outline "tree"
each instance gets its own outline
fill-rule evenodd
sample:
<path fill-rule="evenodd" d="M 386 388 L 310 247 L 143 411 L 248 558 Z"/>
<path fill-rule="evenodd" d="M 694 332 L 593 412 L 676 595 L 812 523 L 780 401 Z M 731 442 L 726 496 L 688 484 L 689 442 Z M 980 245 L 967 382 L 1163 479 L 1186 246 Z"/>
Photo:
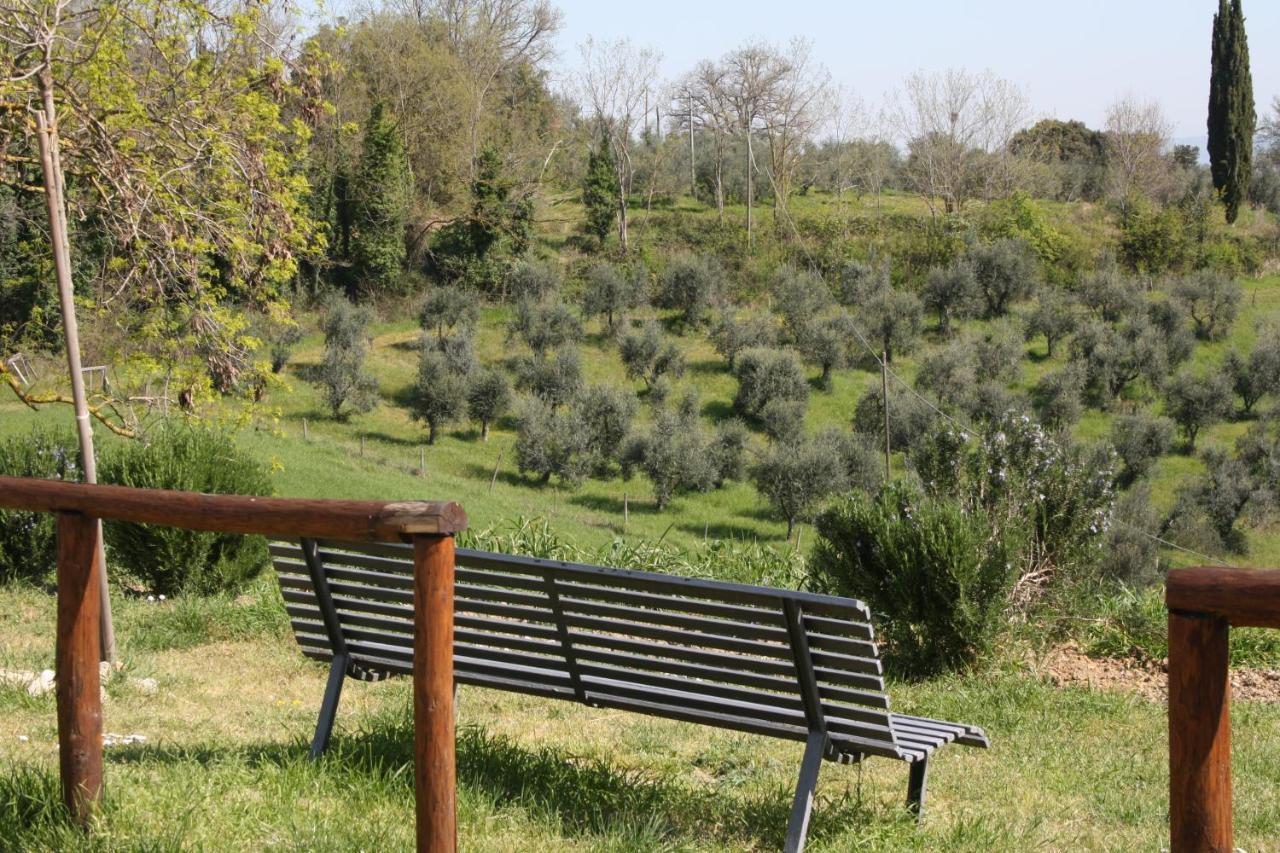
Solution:
<path fill-rule="evenodd" d="M 764 122 L 780 80 L 787 74 L 787 68 L 775 49 L 766 43 L 757 42 L 748 44 L 731 52 L 723 60 L 724 69 L 720 85 L 733 116 L 735 129 L 745 141 L 746 209 L 746 223 L 748 252 L 753 247 L 754 231 L 755 174 L 758 170 L 755 155 L 754 138 Z"/>
<path fill-rule="evenodd" d="M 848 366 L 858 345 L 854 320 L 843 310 L 810 320 L 804 329 L 799 344 L 800 351 L 806 358 L 820 366 L 822 371 L 819 382 L 824 390 L 831 391 L 831 373 L 833 369 Z"/>
<path fill-rule="evenodd" d="M 410 407 L 414 417 L 428 424 L 428 444 L 434 445 L 441 429 L 465 416 L 468 393 L 467 376 L 454 370 L 440 351 L 424 348 L 421 354 L 418 373 L 414 388 Z"/>
<path fill-rule="evenodd" d="M 830 100 L 830 75 L 825 67 L 814 62 L 810 42 L 802 38 L 794 38 L 786 51 L 775 51 L 778 70 L 770 97 L 766 100 L 762 120 L 768 144 L 769 166 L 775 211 L 785 211 L 797 170 L 817 130 L 829 117 L 832 111 Z"/>
<path fill-rule="evenodd" d="M 521 474 L 531 473 L 537 476 L 540 483 L 547 484 L 553 475 L 558 476 L 565 485 L 576 485 L 584 478 L 587 468 L 585 456 L 584 434 L 572 411 L 556 411 L 540 399 L 533 398 L 523 401 L 517 416 L 518 425 L 515 451 L 517 466 Z"/>
<path fill-rule="evenodd" d="M 963 338 L 954 340 L 925 354 L 921 359 L 915 380 L 916 387 L 931 394 L 944 404 L 964 408 L 980 381 L 977 356 L 972 338 Z"/>
<path fill-rule="evenodd" d="M 1026 121 L 1028 106 L 1025 94 L 1012 83 L 986 72 L 975 74 L 959 68 L 936 74 L 916 73 L 908 77 L 890 108 L 891 121 L 909 152 L 906 171 L 909 182 L 936 215 L 939 200 L 945 213 L 960 213 L 969 200 L 976 197 L 991 199 L 1009 186 L 1011 160 L 1008 143 Z"/>
<path fill-rule="evenodd" d="M 1253 143 L 1256 120 L 1247 38 L 1241 0 L 1219 0 L 1219 8 L 1214 17 L 1213 28 L 1210 90 L 1208 108 L 1208 148 L 1214 188 L 1221 194 L 1228 223 L 1234 223 L 1251 182 Z"/>
<path fill-rule="evenodd" d="M 966 261 L 961 261 L 944 268 L 932 268 L 927 275 L 922 293 L 922 300 L 924 308 L 937 314 L 939 331 L 946 335 L 951 333 L 951 320 L 971 316 L 980 301 L 977 282 L 972 265 Z"/>
<path fill-rule="evenodd" d="M 1228 354 L 1224 368 L 1231 381 L 1233 391 L 1241 400 L 1245 417 L 1251 415 L 1256 404 L 1267 394 L 1280 394 L 1280 335 L 1274 330 L 1267 330 L 1257 342 L 1247 357 L 1234 350 Z"/>
<path fill-rule="evenodd" d="M 685 396 L 674 412 L 664 408 L 656 413 L 652 427 L 647 433 L 634 435 L 628 440 L 622 456 L 624 478 L 629 478 L 638 467 L 652 483 L 657 510 L 664 510 L 675 493 L 686 491 L 705 491 L 714 487 L 719 477 L 723 457 L 715 453 L 704 435 L 698 419 L 696 396 Z"/>
<path fill-rule="evenodd" d="M 1153 383 L 1161 382 L 1168 370 L 1168 356 L 1162 332 L 1145 317 L 1139 316 L 1117 324 L 1107 324 L 1094 321 L 1083 324 L 1073 336 L 1071 344 L 1072 359 L 1081 366 L 1085 376 L 1085 386 L 1096 400 L 1105 403 L 1116 399 L 1136 380 L 1144 377 Z"/>
<path fill-rule="evenodd" d="M 1128 486 L 1145 475 L 1161 457 L 1171 449 L 1173 442 L 1174 422 L 1168 418 L 1152 416 L 1144 413 L 1118 416 L 1113 422 L 1111 432 L 1111 442 L 1124 465 L 1121 482 Z"/>
<path fill-rule="evenodd" d="M 1247 539 L 1235 525 L 1255 494 L 1254 484 L 1244 463 L 1217 449 L 1209 449 L 1204 452 L 1203 457 L 1207 471 L 1201 478 L 1186 484 L 1179 490 L 1178 500 L 1169 520 L 1163 526 L 1171 533 L 1179 532 L 1198 516 L 1203 517 L 1216 537 L 1220 547 L 1239 553 L 1247 552 Z"/>
<path fill-rule="evenodd" d="M 1179 279 L 1173 284 L 1171 298 L 1182 307 L 1194 324 L 1196 337 L 1206 340 L 1218 339 L 1228 332 L 1236 317 L 1242 297 L 1242 289 L 1238 281 L 1221 273 L 1206 269 L 1189 274 Z"/>
<path fill-rule="evenodd" d="M 399 128 L 384 103 L 380 101 L 373 104 L 366 122 L 363 145 L 353 189 L 353 217 L 350 246 L 356 279 L 364 293 L 373 294 L 394 290 L 399 283 L 406 257 L 405 232 L 412 200 L 412 189 Z"/>
<path fill-rule="evenodd" d="M 627 333 L 618 339 L 619 351 L 628 379 L 643 379 L 646 388 L 651 388 L 661 376 L 681 376 L 686 368 L 683 354 L 673 341 L 667 339 L 658 323 L 650 320 L 640 331 Z"/>
<path fill-rule="evenodd" d="M 598 145 L 589 152 L 587 166 L 582 185 L 582 202 L 585 213 L 585 227 L 588 233 L 594 235 L 603 244 L 615 226 L 622 203 L 620 186 L 611 148 L 607 139 L 602 137 Z"/>
<path fill-rule="evenodd" d="M 518 303 L 515 315 L 508 327 L 508 336 L 519 336 L 537 357 L 542 357 L 549 351 L 576 342 L 580 337 L 582 332 L 580 320 L 567 305 L 557 299 L 538 301 L 526 297 Z"/>
<path fill-rule="evenodd" d="M 582 311 L 588 317 L 605 316 L 607 330 L 613 332 L 616 319 L 645 302 L 644 282 L 639 270 L 625 270 L 609 263 L 599 263 L 589 269 L 582 296 Z"/>
<path fill-rule="evenodd" d="M 761 314 L 753 313 L 744 318 L 740 318 L 729 312 L 722 316 L 713 329 L 710 336 L 717 352 L 726 359 L 728 370 L 734 373 L 737 355 L 745 349 L 774 346 L 777 342 L 777 328 L 772 318 Z"/>
<path fill-rule="evenodd" d="M 583 101 L 590 114 L 598 135 L 608 147 L 617 186 L 617 225 L 621 246 L 624 252 L 628 250 L 628 197 L 631 193 L 635 171 L 632 147 L 644 118 L 643 104 L 656 78 L 660 54 L 650 49 L 637 49 L 626 39 L 601 44 L 589 37 L 580 47 L 583 63 L 578 77 Z"/>
<path fill-rule="evenodd" d="M 554 409 L 571 402 L 582 388 L 583 382 L 581 361 L 578 349 L 572 345 L 565 345 L 549 355 L 536 355 L 517 364 L 518 385 Z"/>
<path fill-rule="evenodd" d="M 552 263 L 535 261 L 522 261 L 512 266 L 505 280 L 505 289 L 508 296 L 518 304 L 523 301 L 538 302 L 548 301 L 560 291 L 562 284 L 562 278 L 558 269 Z"/>
<path fill-rule="evenodd" d="M 656 302 L 660 307 L 678 309 L 681 313 L 681 320 L 684 328 L 701 326 L 711 308 L 716 304 L 727 288 L 727 279 L 724 269 L 715 258 L 704 255 L 681 254 L 672 259 L 660 279 Z"/>
<path fill-rule="evenodd" d="M 1120 203 L 1122 211 L 1126 213 L 1135 195 L 1158 201 L 1171 189 L 1171 162 L 1165 155 L 1172 134 L 1171 126 L 1160 105 L 1154 101 L 1140 101 L 1127 97 L 1114 102 L 1107 110 L 1104 137 L 1108 182 L 1112 198 Z"/>
<path fill-rule="evenodd" d="M 429 289 L 422 302 L 419 313 L 421 328 L 426 332 L 434 332 L 438 341 L 443 341 L 447 334 L 455 329 L 468 330 L 472 329 L 479 318 L 480 307 L 478 298 L 473 291 L 461 287 L 445 285 L 433 287 Z"/>
<path fill-rule="evenodd" d="M 888 362 L 892 362 L 896 352 L 909 350 L 914 344 L 920 333 L 922 309 L 919 298 L 910 292 L 889 287 L 880 289 L 859 306 L 859 315 L 869 338 L 874 342 L 878 343 Z"/>
<path fill-rule="evenodd" d="M 985 380 L 1008 384 L 1018 380 L 1024 355 L 1024 345 L 1025 335 L 1020 321 L 1015 318 L 1006 317 L 972 333 L 974 353 L 979 376 Z"/>
<path fill-rule="evenodd" d="M 1167 382 L 1164 389 L 1165 412 L 1180 427 L 1186 440 L 1187 451 L 1194 450 L 1197 435 L 1202 428 L 1217 422 L 1226 416 L 1230 411 L 1232 399 L 1230 382 L 1220 373 L 1214 372 L 1199 376 L 1185 370 Z"/>
<path fill-rule="evenodd" d="M 325 349 L 320 368 L 320 380 L 326 391 L 326 398 L 334 418 L 344 421 L 349 415 L 349 410 L 366 413 L 376 406 L 378 398 L 376 379 L 363 368 L 368 348 L 367 324 L 371 321 L 368 309 L 355 307 L 340 295 L 334 295 L 325 303 L 325 315 L 322 325 L 325 341 Z"/>
<path fill-rule="evenodd" d="M 757 489 L 787 524 L 786 536 L 790 540 L 797 522 L 810 517 L 819 503 L 847 486 L 848 478 L 843 460 L 838 449 L 829 441 L 815 439 L 796 443 L 775 443 L 752 469 L 751 475 Z"/>
<path fill-rule="evenodd" d="M 761 419 L 767 405 L 773 400 L 784 400 L 807 403 L 809 389 L 799 360 L 793 351 L 752 348 L 740 354 L 735 372 L 739 385 L 733 404 L 735 411 L 749 418 Z"/>
<path fill-rule="evenodd" d="M 628 436 L 637 407 L 635 395 L 625 390 L 599 385 L 592 385 L 583 390 L 573 402 L 574 421 L 582 428 L 583 452 L 590 470 L 598 476 L 607 476 L 611 465 L 619 459 L 624 441 Z"/>
<path fill-rule="evenodd" d="M 1053 358 L 1055 344 L 1071 334 L 1078 326 L 1079 320 L 1075 301 L 1057 287 L 1046 286 L 1041 288 L 1036 306 L 1028 317 L 1026 327 L 1026 332 L 1028 339 L 1040 334 L 1046 339 L 1046 357 Z"/>
<path fill-rule="evenodd" d="M 970 256 L 979 290 L 984 304 L 985 316 L 989 319 L 1005 315 L 1013 303 L 1031 295 L 1039 285 L 1041 274 L 1040 266 L 1034 254 L 1026 243 L 1014 238 L 1003 238 L 992 243 L 974 248 Z"/>
<path fill-rule="evenodd" d="M 908 393 L 891 393 L 889 400 L 889 430 L 892 449 L 910 454 L 922 437 L 928 433 L 937 415 L 925 402 L 916 395 Z M 885 423 L 884 414 L 884 400 L 879 382 L 858 400 L 853 414 L 853 430 L 868 440 L 883 444 Z"/>
<path fill-rule="evenodd" d="M 802 340 L 809 326 L 815 318 L 832 305 L 833 299 L 830 289 L 820 276 L 810 272 L 798 270 L 789 265 L 784 265 L 777 270 L 772 287 L 772 294 L 775 307 L 783 322 L 783 328 L 790 343 L 797 344 Z"/>
<path fill-rule="evenodd" d="M 1079 368 L 1069 367 L 1044 374 L 1031 389 L 1031 400 L 1036 414 L 1042 424 L 1050 430 L 1060 431 L 1068 429 L 1078 421 L 1082 412 L 1082 398 L 1084 379 Z"/>
<path fill-rule="evenodd" d="M 506 413 L 510 408 L 512 397 L 510 385 L 504 373 L 494 368 L 485 368 L 477 373 L 471 381 L 467 393 L 467 410 L 472 418 L 479 421 L 481 426 L 481 441 L 487 441 L 491 425 Z"/>

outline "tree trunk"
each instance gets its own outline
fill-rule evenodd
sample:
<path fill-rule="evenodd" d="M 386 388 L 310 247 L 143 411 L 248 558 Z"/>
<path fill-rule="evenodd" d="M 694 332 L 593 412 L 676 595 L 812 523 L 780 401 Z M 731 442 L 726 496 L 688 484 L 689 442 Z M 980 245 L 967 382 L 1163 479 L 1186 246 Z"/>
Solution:
<path fill-rule="evenodd" d="M 428 445 L 433 445 L 435 444 L 438 432 L 438 425 L 433 421 L 429 421 Z"/>
<path fill-rule="evenodd" d="M 488 419 L 482 419 L 481 424 L 481 442 L 487 442 L 489 435 L 489 423 Z"/>
<path fill-rule="evenodd" d="M 69 250 L 69 238 L 65 208 L 65 187 L 61 166 L 52 78 L 47 67 L 37 77 L 37 84 L 42 98 L 42 109 L 36 112 L 39 131 L 37 135 L 41 159 L 52 250 L 64 329 L 65 342 L 84 482 L 97 483 L 95 447 L 83 379 Z M 100 643 L 102 660 L 115 661 L 116 653 L 101 532 L 99 529 L 95 558 L 99 566 L 98 579 L 101 600 Z"/>
<path fill-rule="evenodd" d="M 754 160 L 751 135 L 749 127 L 747 133 L 747 173 L 746 180 L 747 196 L 746 200 L 747 204 L 746 218 L 748 250 L 753 247 L 753 166 Z"/>

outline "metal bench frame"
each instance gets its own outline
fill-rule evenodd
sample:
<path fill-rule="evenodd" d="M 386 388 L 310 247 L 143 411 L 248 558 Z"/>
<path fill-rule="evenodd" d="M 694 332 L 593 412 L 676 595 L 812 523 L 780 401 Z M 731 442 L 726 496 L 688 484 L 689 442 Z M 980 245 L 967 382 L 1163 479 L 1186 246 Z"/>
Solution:
<path fill-rule="evenodd" d="M 986 748 L 990 743 L 979 727 L 891 713 L 867 606 L 856 600 L 787 590 L 458 549 L 455 614 L 455 682 L 574 701 L 593 707 L 609 707 L 806 743 L 783 850 L 803 851 L 822 760 L 850 764 L 872 754 L 909 762 L 907 805 L 918 817 L 923 814 L 929 757 L 946 742 Z M 327 749 L 345 677 L 368 681 L 412 671 L 412 552 L 408 546 L 307 540 L 273 544 L 271 550 L 296 639 L 307 656 L 331 663 L 310 755 L 315 759 Z"/>

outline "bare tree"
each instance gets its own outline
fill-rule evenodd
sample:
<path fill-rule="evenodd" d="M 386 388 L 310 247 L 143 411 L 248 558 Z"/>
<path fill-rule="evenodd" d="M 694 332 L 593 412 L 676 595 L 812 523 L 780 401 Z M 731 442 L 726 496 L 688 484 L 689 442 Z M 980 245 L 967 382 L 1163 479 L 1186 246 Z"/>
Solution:
<path fill-rule="evenodd" d="M 1154 199 L 1160 198 L 1171 185 L 1170 163 L 1165 154 L 1170 145 L 1172 127 L 1159 103 L 1153 100 L 1144 101 L 1127 95 L 1114 103 L 1107 110 L 1104 137 L 1108 186 L 1111 195 L 1126 207 L 1134 194 L 1142 194 Z"/>
<path fill-rule="evenodd" d="M 645 117 L 645 98 L 657 79 L 660 54 L 649 48 L 637 48 L 625 39 L 604 44 L 589 38 L 580 48 L 583 62 L 578 77 L 582 99 L 596 126 L 596 131 L 610 146 L 619 188 L 618 231 L 623 251 L 628 248 L 628 200 L 635 172 L 632 151 Z"/>
<path fill-rule="evenodd" d="M 941 200 L 944 212 L 959 212 L 971 198 L 993 194 L 993 186 L 1006 178 L 1009 139 L 1026 123 L 1029 108 L 1025 94 L 1015 85 L 988 72 L 973 73 L 960 68 L 934 74 L 918 72 L 908 77 L 889 110 L 891 124 L 910 150 L 906 175 L 936 214 L 935 202 Z"/>
<path fill-rule="evenodd" d="M 675 128 L 680 131 L 691 134 L 699 130 L 704 139 L 710 139 L 714 199 L 719 219 L 723 220 L 725 198 L 724 189 L 724 168 L 730 141 L 737 127 L 737 119 L 729 95 L 727 80 L 728 71 L 725 65 L 710 61 L 704 61 L 674 87 L 675 96 L 669 114 Z M 691 183 L 696 182 L 695 164 L 691 161 Z"/>
<path fill-rule="evenodd" d="M 771 108 L 771 100 L 786 72 L 776 51 L 766 43 L 760 42 L 747 45 L 732 52 L 724 60 L 725 72 L 723 86 L 726 99 L 732 110 L 737 132 L 745 136 L 747 153 L 746 174 L 746 219 L 748 248 L 752 247 L 754 232 L 754 174 L 757 170 L 754 152 L 754 135 L 763 129 Z"/>
<path fill-rule="evenodd" d="M 819 126 L 829 119 L 834 109 L 829 71 L 813 60 L 810 41 L 798 37 L 791 42 L 786 52 L 774 51 L 775 76 L 772 89 L 767 95 L 762 119 L 768 142 L 770 170 L 775 210 L 785 211 L 795 174 L 806 145 L 812 141 Z"/>

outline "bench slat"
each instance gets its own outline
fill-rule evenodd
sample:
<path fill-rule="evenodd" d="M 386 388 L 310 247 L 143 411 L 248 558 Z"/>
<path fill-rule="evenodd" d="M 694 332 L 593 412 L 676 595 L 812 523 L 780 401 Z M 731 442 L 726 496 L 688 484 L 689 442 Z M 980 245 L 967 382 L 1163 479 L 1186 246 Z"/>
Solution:
<path fill-rule="evenodd" d="M 734 669 L 761 674 L 793 677 L 794 669 L 791 663 L 774 659 L 756 658 L 678 645 L 658 644 L 615 636 L 581 632 L 575 632 L 573 636 L 575 653 L 582 655 L 584 646 L 610 650 L 627 651 L 660 659 L 674 660 L 703 664 L 722 669 Z"/>
<path fill-rule="evenodd" d="M 674 643 L 772 659 L 789 660 L 789 651 L 786 646 L 703 633 L 664 628 L 645 624 L 585 616 L 570 612 L 565 614 L 565 621 L 572 628 L 578 628 L 619 635 L 661 641 L 665 644 L 653 645 L 653 654 L 661 654 L 668 646 L 664 643 Z M 576 642 L 580 634 L 576 631 L 570 631 L 571 639 Z"/>

